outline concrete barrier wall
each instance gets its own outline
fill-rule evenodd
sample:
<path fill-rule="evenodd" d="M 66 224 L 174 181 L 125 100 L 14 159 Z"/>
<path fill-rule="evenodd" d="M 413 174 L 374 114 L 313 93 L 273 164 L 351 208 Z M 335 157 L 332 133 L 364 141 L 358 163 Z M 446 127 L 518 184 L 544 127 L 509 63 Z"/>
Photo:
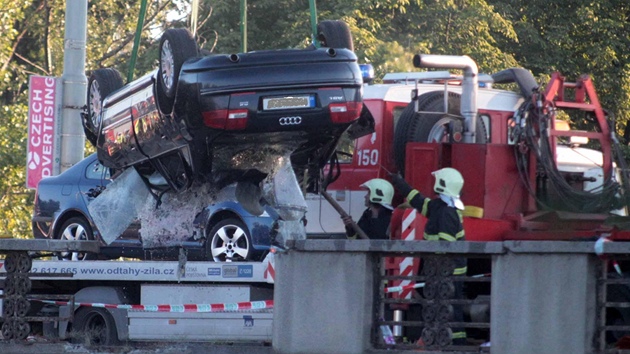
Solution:
<path fill-rule="evenodd" d="M 370 346 L 370 334 L 374 310 L 374 259 L 376 255 L 368 252 L 355 253 L 347 252 L 302 252 L 293 250 L 287 253 L 276 255 L 275 262 L 276 273 L 274 291 L 274 314 L 272 343 L 275 352 L 296 354 L 309 353 L 333 354 L 354 353 L 364 353 Z"/>
<path fill-rule="evenodd" d="M 375 294 L 374 278 L 377 274 L 377 259 L 385 254 L 428 254 L 437 252 L 476 255 L 493 255 L 491 314 L 491 353 L 529 354 L 588 353 L 593 349 L 596 328 L 597 282 L 598 266 L 602 264 L 594 253 L 593 242 L 482 242 L 384 241 L 358 240 L 302 240 L 289 245 L 292 249 L 276 258 L 276 279 L 274 295 L 273 349 L 279 353 L 363 353 L 371 348 L 370 333 L 375 314 L 374 299 L 380 294 Z M 611 253 L 630 253 L 630 245 L 620 244 L 606 245 L 605 251 Z"/>
<path fill-rule="evenodd" d="M 596 303 L 597 298 L 595 257 L 585 254 L 507 254 L 493 257 L 491 312 L 491 341 L 493 353 L 529 354 L 590 353 L 595 335 Z"/>

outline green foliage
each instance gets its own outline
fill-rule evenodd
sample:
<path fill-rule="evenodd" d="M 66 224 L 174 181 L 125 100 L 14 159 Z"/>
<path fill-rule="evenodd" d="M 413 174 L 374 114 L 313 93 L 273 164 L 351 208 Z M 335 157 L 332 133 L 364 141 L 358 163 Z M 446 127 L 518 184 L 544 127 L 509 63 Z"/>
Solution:
<path fill-rule="evenodd" d="M 627 49 L 630 45 L 630 20 L 630 4 L 623 0 L 579 1 L 547 0 L 533 0 L 525 2 L 512 0 L 490 0 L 502 15 L 513 24 L 518 37 L 518 42 L 503 41 L 501 45 L 508 51 L 514 54 L 520 65 L 531 70 L 535 75 L 550 74 L 555 71 L 559 71 L 570 81 L 574 81 L 579 75 L 586 74 L 591 75 L 602 105 L 617 120 L 618 134 L 624 136 L 625 143 L 629 143 L 630 133 L 628 122 L 630 115 L 628 109 L 630 90 L 628 75 L 630 60 L 630 53 Z"/>
<path fill-rule="evenodd" d="M 0 107 L 0 144 L 3 148 L 0 152 L 0 172 L 3 177 L 0 181 L 0 231 L 0 237 L 26 237 L 31 234 L 30 217 L 32 213 L 32 207 L 34 192 L 25 188 L 26 174 L 25 168 L 26 158 L 26 122 L 21 118 L 27 115 L 27 104 L 14 104 Z"/>

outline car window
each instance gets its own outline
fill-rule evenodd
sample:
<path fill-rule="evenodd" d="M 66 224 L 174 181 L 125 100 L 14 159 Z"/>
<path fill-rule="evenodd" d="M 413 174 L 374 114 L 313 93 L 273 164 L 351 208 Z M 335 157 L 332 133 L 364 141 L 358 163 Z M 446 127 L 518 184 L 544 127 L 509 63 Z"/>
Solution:
<path fill-rule="evenodd" d="M 104 179 L 110 179 L 110 175 L 109 168 L 104 167 L 98 160 L 95 160 L 94 162 L 90 164 L 86 170 L 86 178 L 89 179 L 95 179 L 99 180 Z"/>

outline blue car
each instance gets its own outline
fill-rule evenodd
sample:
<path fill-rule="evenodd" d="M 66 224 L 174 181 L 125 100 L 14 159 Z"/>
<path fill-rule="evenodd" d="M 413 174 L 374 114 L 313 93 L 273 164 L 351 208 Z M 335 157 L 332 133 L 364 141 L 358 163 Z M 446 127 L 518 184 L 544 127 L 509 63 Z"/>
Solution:
<path fill-rule="evenodd" d="M 101 254 L 77 253 L 58 253 L 59 258 L 71 260 L 82 260 L 124 257 L 146 259 L 176 260 L 181 246 L 185 249 L 190 260 L 229 261 L 249 261 L 262 260 L 269 248 L 271 234 L 278 216 L 272 208 L 265 206 L 265 212 L 258 217 L 249 213 L 233 198 L 235 186 L 231 184 L 219 193 L 223 198 L 199 211 L 195 219 L 194 226 L 204 236 L 196 239 L 192 235 L 178 247 L 144 248 L 140 236 L 141 226 L 138 222 L 134 223 L 121 235 L 108 245 L 103 242 L 88 210 L 88 204 L 102 192 L 112 180 L 109 168 L 104 167 L 99 161 L 96 154 L 92 154 L 58 176 L 42 179 L 38 185 L 32 220 L 34 238 L 42 239 L 97 240 L 102 241 Z"/>

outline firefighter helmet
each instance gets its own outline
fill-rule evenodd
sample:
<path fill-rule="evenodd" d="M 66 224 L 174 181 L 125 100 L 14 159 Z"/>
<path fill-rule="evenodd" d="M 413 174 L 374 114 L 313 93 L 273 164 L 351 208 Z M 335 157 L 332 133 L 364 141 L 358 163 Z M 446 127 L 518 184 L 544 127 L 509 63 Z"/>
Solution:
<path fill-rule="evenodd" d="M 453 168 L 446 167 L 433 172 L 432 175 L 435 176 L 435 180 L 434 191 L 439 194 L 443 194 L 452 197 L 459 198 L 464 182 L 464 180 L 460 172 Z"/>
<path fill-rule="evenodd" d="M 394 195 L 394 189 L 390 182 L 386 180 L 379 178 L 375 178 L 365 182 L 360 186 L 369 189 L 369 201 L 373 203 L 377 203 L 389 209 L 394 209 L 391 205 L 392 199 Z"/>

